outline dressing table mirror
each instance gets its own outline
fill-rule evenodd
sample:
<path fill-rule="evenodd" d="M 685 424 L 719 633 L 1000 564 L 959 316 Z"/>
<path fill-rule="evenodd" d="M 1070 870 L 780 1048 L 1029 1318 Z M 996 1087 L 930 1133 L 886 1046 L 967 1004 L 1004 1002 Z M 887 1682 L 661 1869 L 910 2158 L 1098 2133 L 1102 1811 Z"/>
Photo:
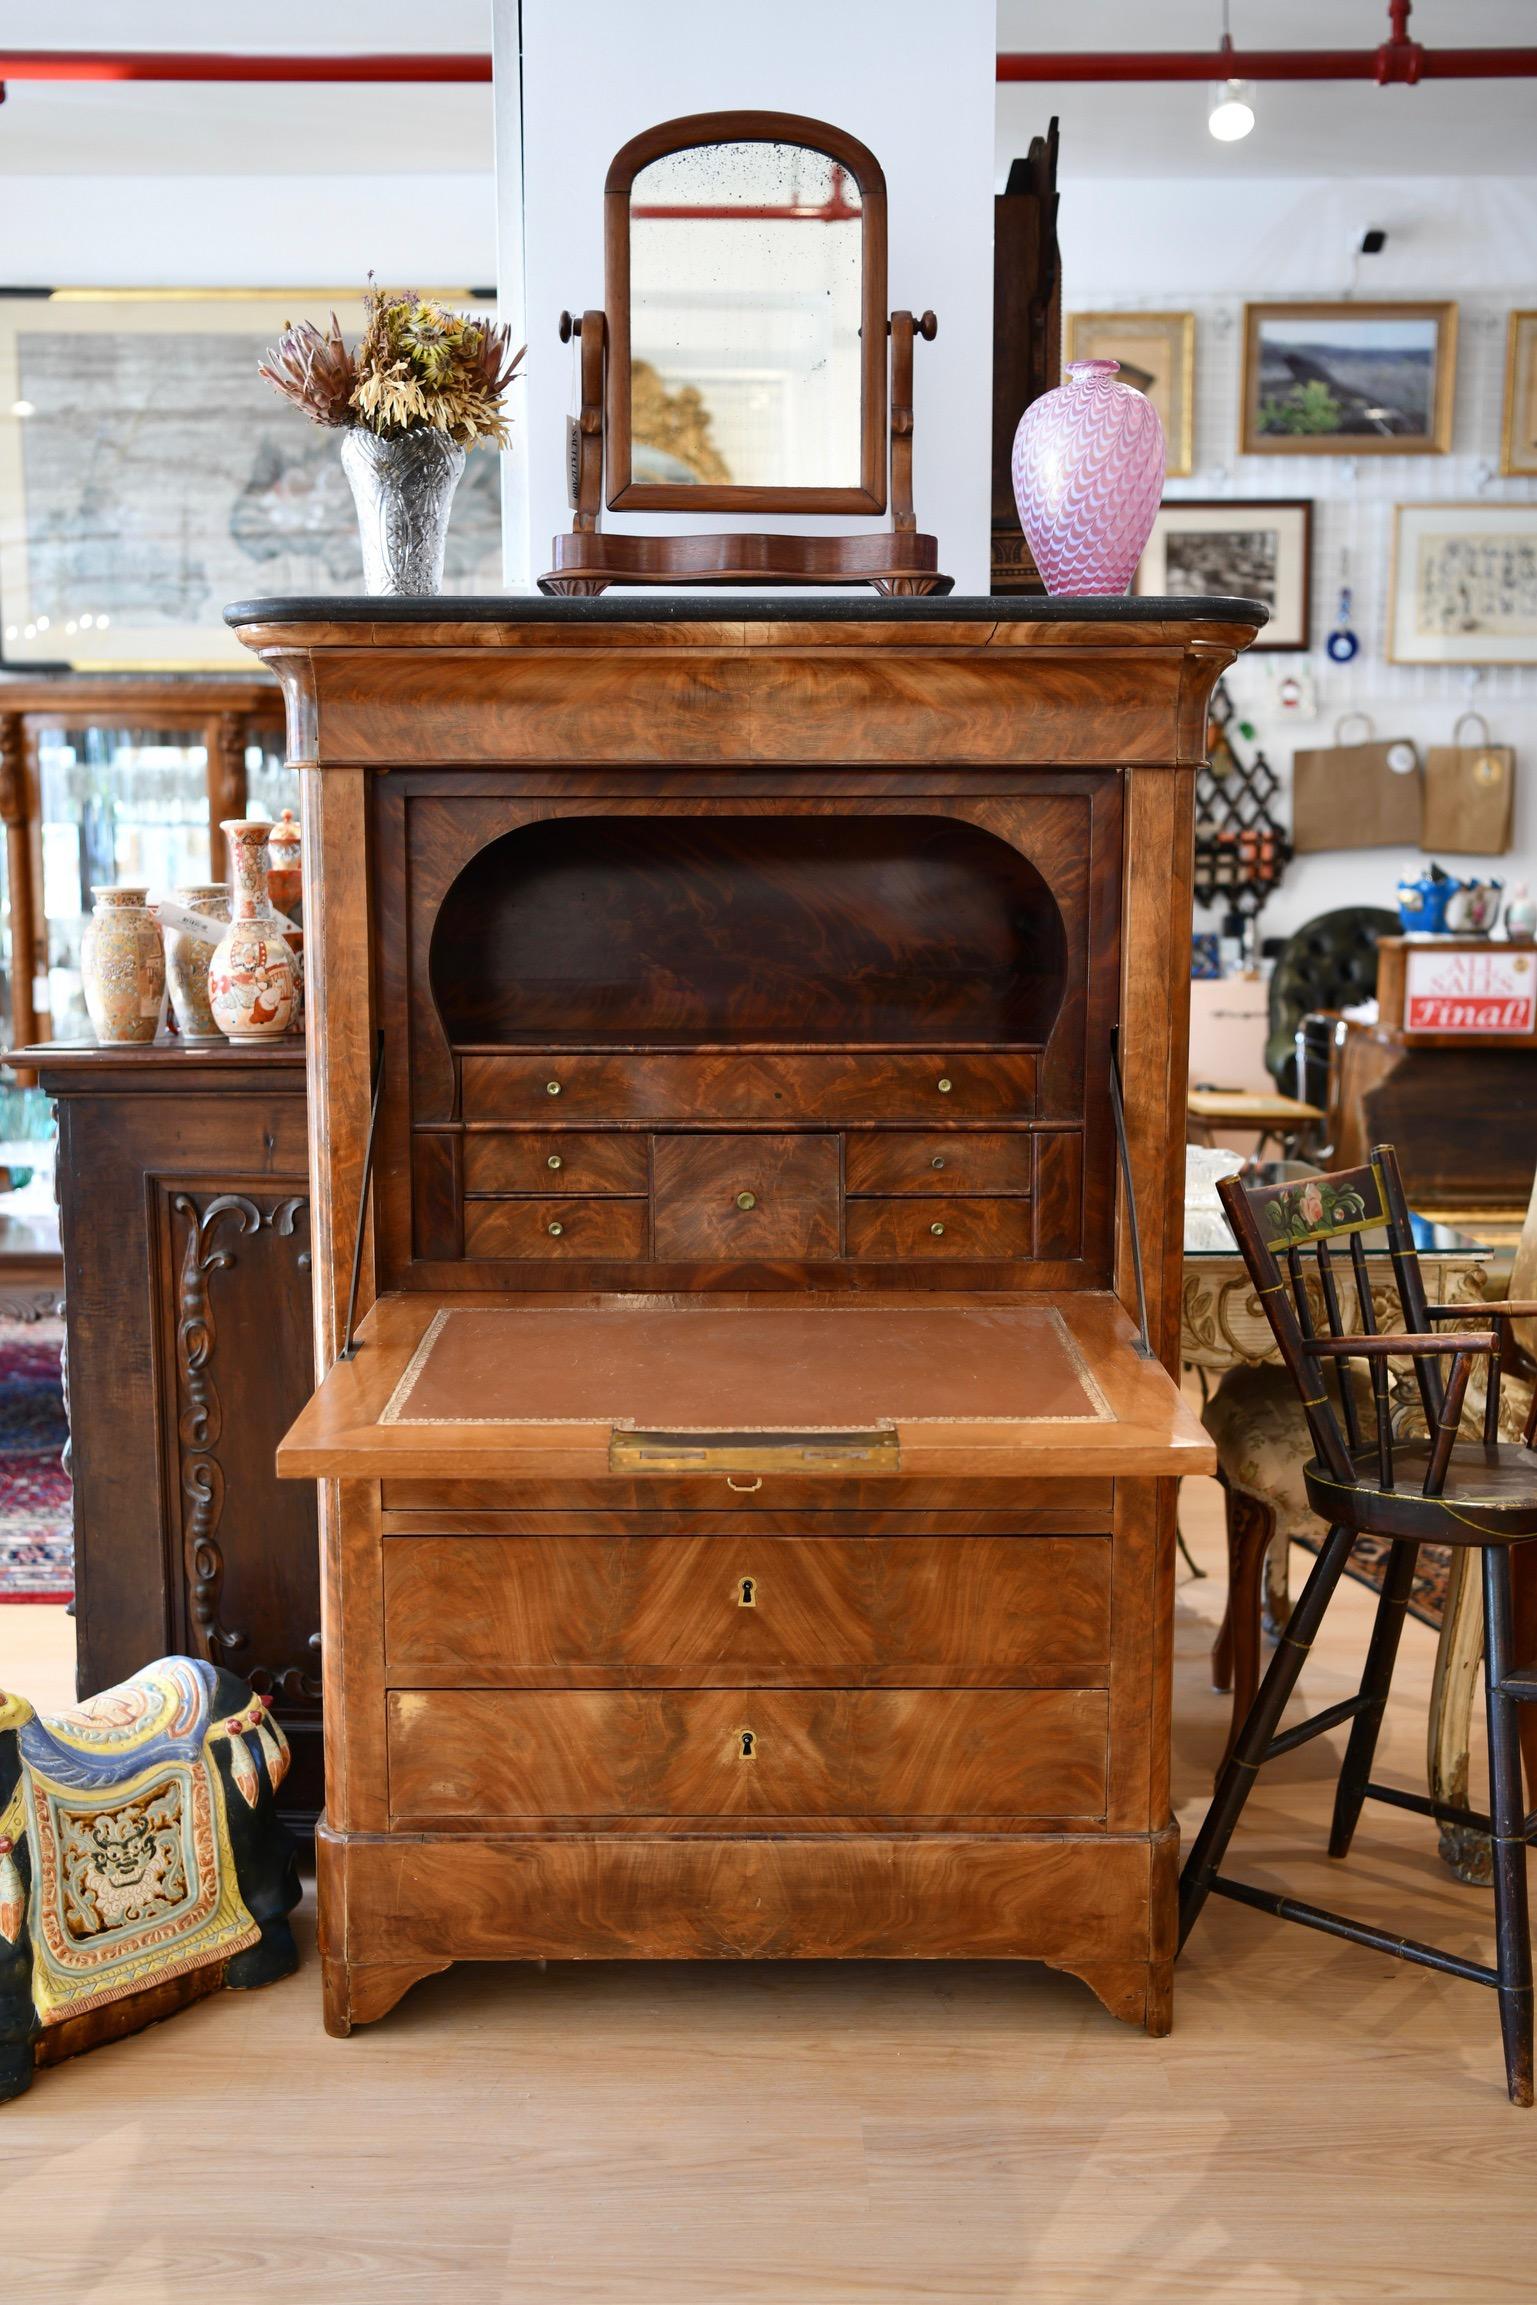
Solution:
<path fill-rule="evenodd" d="M 886 313 L 886 183 L 877 159 L 859 140 L 828 124 L 784 113 L 736 111 L 689 116 L 644 130 L 616 154 L 605 183 L 605 310 L 562 316 L 563 340 L 579 339 L 579 416 L 572 421 L 570 466 L 573 530 L 556 538 L 544 592 L 591 597 L 614 585 L 757 583 L 862 584 L 892 596 L 947 592 L 934 537 L 918 533 L 912 499 L 913 356 L 915 339 L 935 336 L 934 314 Z M 853 535 L 604 533 L 601 510 L 825 516 L 884 514 L 890 501 L 891 531 Z"/>

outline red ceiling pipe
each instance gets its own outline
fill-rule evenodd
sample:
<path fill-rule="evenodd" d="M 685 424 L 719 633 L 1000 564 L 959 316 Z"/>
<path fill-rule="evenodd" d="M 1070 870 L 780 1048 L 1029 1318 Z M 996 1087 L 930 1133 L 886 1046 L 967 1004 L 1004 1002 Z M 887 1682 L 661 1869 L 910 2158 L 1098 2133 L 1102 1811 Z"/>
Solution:
<path fill-rule="evenodd" d="M 1430 49 L 1406 42 L 1402 52 L 1389 43 L 1376 50 L 1321 50 L 1307 49 L 1105 53 L 1083 52 L 999 53 L 996 78 L 1001 82 L 1214 82 L 1232 77 L 1256 81 L 1340 81 L 1364 78 L 1411 85 L 1421 79 L 1537 77 L 1537 47 Z"/>
<path fill-rule="evenodd" d="M 345 56 L 65 50 L 0 53 L 0 81 L 109 82 L 147 81 L 222 82 L 490 83 L 493 75 L 490 55 L 406 53 Z"/>

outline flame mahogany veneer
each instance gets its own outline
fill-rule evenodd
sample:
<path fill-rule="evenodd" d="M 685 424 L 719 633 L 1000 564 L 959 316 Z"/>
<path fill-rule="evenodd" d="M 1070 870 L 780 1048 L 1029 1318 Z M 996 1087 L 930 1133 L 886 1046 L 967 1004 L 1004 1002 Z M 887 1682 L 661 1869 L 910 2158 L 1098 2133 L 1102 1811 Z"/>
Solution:
<path fill-rule="evenodd" d="M 305 806 L 317 1366 L 324 1381 L 280 1450 L 280 1471 L 322 1483 L 327 1794 L 318 1844 L 327 2026 L 344 2033 L 456 1958 L 830 1956 L 1039 1958 L 1079 1974 L 1115 2015 L 1158 2032 L 1170 2022 L 1176 1844 L 1167 1783 L 1176 1477 L 1212 1460 L 1175 1387 L 1193 789 L 1212 684 L 1263 619 L 1250 602 L 522 601 L 248 603 L 229 618 L 282 681 Z M 1108 1097 L 1109 1034 L 1119 1024 L 1154 1358 L 1141 1357 Z M 355 1353 L 340 1360 L 378 1045 L 384 1064 Z"/>

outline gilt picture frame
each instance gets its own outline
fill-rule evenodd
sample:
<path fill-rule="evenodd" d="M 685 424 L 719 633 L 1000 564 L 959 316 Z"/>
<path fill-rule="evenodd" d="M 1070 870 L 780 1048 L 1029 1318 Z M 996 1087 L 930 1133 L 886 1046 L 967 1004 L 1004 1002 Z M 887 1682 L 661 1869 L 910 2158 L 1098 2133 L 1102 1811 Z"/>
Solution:
<path fill-rule="evenodd" d="M 1157 409 L 1165 435 L 1167 477 L 1188 477 L 1194 467 L 1196 328 L 1193 312 L 1145 311 L 1085 311 L 1067 315 L 1065 362 L 1112 358 L 1120 364 L 1121 379 L 1147 395 Z"/>
<path fill-rule="evenodd" d="M 1508 324 L 1502 432 L 1502 473 L 1537 478 L 1537 310 L 1512 310 Z"/>
<path fill-rule="evenodd" d="M 1389 662 L 1467 666 L 1537 666 L 1537 503 L 1474 501 L 1459 503 L 1412 503 L 1396 505 L 1389 591 Z"/>
<path fill-rule="evenodd" d="M 193 670 L 248 668 L 247 654 L 221 622 L 225 604 L 252 594 L 358 592 L 364 587 L 355 509 L 340 461 L 341 431 L 312 426 L 255 372 L 289 321 L 336 316 L 350 344 L 359 339 L 364 319 L 360 290 L 312 289 L 48 290 L 0 294 L 0 669 Z M 450 519 L 445 591 L 496 591 L 502 586 L 499 459 L 486 451 L 469 456 Z M 460 309 L 491 309 L 489 291 L 439 289 L 430 293 Z"/>
<path fill-rule="evenodd" d="M 1453 419 L 1458 309 L 1454 302 L 1369 301 L 1250 303 L 1244 307 L 1244 348 L 1239 448 L 1246 455 L 1326 455 L 1353 456 L 1443 454 L 1450 450 Z"/>

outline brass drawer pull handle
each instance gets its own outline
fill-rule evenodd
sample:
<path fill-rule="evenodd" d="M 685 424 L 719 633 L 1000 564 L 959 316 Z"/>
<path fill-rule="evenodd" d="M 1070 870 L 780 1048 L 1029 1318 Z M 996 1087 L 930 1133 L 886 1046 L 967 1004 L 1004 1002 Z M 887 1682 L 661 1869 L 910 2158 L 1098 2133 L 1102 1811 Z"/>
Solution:
<path fill-rule="evenodd" d="M 548 1232 L 551 1237 L 561 1237 L 564 1230 L 563 1224 L 556 1220 L 548 1225 Z"/>
<path fill-rule="evenodd" d="M 557 1079 L 546 1082 L 546 1092 L 551 1096 L 558 1096 L 561 1092 L 561 1084 Z"/>
<path fill-rule="evenodd" d="M 946 1160 L 944 1156 L 934 1156 L 931 1161 L 931 1167 L 935 1170 L 943 1170 L 946 1165 Z"/>
<path fill-rule="evenodd" d="M 953 1083 L 949 1077 L 941 1076 L 938 1081 L 937 1086 L 940 1093 L 951 1093 Z"/>
<path fill-rule="evenodd" d="M 552 1153 L 547 1159 L 547 1167 L 554 1171 L 559 1171 L 563 1165 L 562 1156 Z"/>
<path fill-rule="evenodd" d="M 739 1481 L 728 1473 L 726 1479 L 728 1488 L 737 1493 L 751 1494 L 761 1489 L 763 1482 L 761 1474 L 747 1481 Z"/>
<path fill-rule="evenodd" d="M 945 1231 L 945 1225 L 941 1222 L 936 1221 L 930 1225 L 931 1234 L 936 1237 L 942 1237 Z"/>
<path fill-rule="evenodd" d="M 743 1191 L 736 1196 L 736 1205 L 740 1210 L 748 1211 L 756 1206 L 756 1195 L 750 1191 Z"/>

